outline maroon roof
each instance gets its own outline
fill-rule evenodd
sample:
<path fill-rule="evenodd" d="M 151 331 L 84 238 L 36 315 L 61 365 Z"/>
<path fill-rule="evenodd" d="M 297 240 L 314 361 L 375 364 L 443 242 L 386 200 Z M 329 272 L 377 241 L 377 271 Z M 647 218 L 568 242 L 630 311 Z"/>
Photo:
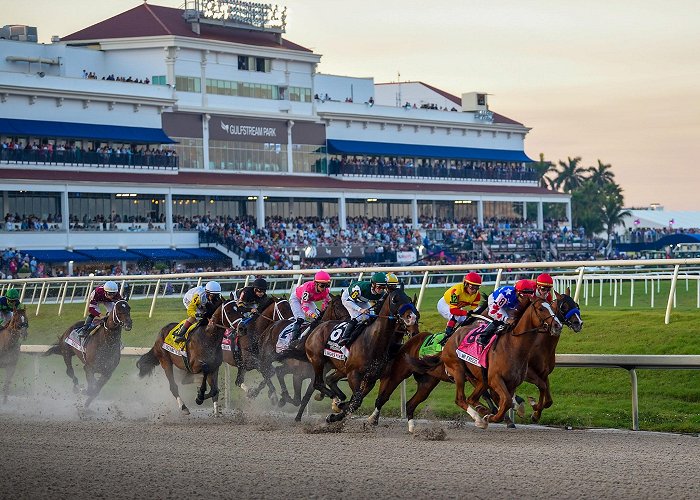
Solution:
<path fill-rule="evenodd" d="M 182 17 L 185 10 L 143 3 L 136 7 L 103 21 L 61 38 L 62 41 L 73 42 L 119 38 L 159 36 L 169 35 L 200 39 L 205 39 L 259 46 L 273 47 L 306 52 L 312 52 L 311 50 L 281 38 L 281 44 L 277 42 L 275 33 L 208 25 L 203 23 L 199 25 L 201 34 L 193 32 L 190 24 Z"/>
<path fill-rule="evenodd" d="M 181 172 L 176 175 L 126 172 L 102 172 L 90 171 L 86 172 L 53 170 L 42 170 L 40 165 L 21 169 L 0 168 L 0 179 L 67 182 L 106 183 L 159 184 L 195 187 L 262 188 L 301 188 L 335 190 L 358 190 L 380 192 L 456 192 L 487 194 L 506 194 L 551 195 L 560 193 L 536 186 L 511 186 L 464 184 L 454 182 L 442 184 L 411 182 L 388 182 L 384 179 L 379 179 L 375 182 L 363 180 L 345 180 L 330 176 L 268 175 L 237 173 Z"/>
<path fill-rule="evenodd" d="M 410 81 L 401 83 L 417 83 L 424 86 L 434 92 L 449 100 L 457 105 L 461 107 L 461 98 L 458 97 L 445 91 L 420 81 L 415 82 Z M 493 112 L 493 122 L 496 123 L 508 124 L 517 125 L 523 125 L 523 124 L 507 117 L 503 115 Z M 379 83 L 376 85 L 384 85 L 389 83 Z"/>

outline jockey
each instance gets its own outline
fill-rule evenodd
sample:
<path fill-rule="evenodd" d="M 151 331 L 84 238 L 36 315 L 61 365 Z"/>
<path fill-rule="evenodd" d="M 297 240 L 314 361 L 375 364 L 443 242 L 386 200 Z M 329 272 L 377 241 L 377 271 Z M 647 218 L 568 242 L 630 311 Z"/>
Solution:
<path fill-rule="evenodd" d="M 352 282 L 347 289 L 344 289 L 342 293 L 342 302 L 349 313 L 351 317 L 338 344 L 342 346 L 349 346 L 356 338 L 362 329 L 357 326 L 363 325 L 369 320 L 371 311 L 377 301 L 381 299 L 387 292 L 387 275 L 382 272 L 375 272 L 369 281 L 360 281 Z"/>
<path fill-rule="evenodd" d="M 187 318 L 180 328 L 173 336 L 175 341 L 180 342 L 185 340 L 185 335 L 191 325 L 206 317 L 211 316 L 221 302 L 221 285 L 216 281 L 208 281 L 205 286 L 200 286 L 194 287 L 187 291 L 182 299 L 187 311 Z"/>
<path fill-rule="evenodd" d="M 506 286 L 500 287 L 492 292 L 488 299 L 488 314 L 493 320 L 479 336 L 477 339 L 477 343 L 482 346 L 486 346 L 493 334 L 502 331 L 508 321 L 515 319 L 513 315 L 517 309 L 524 297 L 535 293 L 536 283 L 532 280 L 523 279 L 516 282 L 515 286 Z"/>
<path fill-rule="evenodd" d="M 315 303 L 317 301 L 323 301 L 321 310 L 325 309 L 330 301 L 330 292 L 331 276 L 325 271 L 318 271 L 315 275 L 313 280 L 305 283 L 293 289 L 289 301 L 293 313 L 296 320 L 293 329 L 292 341 L 296 340 L 299 336 L 302 323 L 307 319 L 313 320 L 319 318 L 320 312 Z"/>
<path fill-rule="evenodd" d="M 455 330 L 456 324 L 460 325 L 470 318 L 472 311 L 478 307 L 481 300 L 479 289 L 482 283 L 482 279 L 480 275 L 475 272 L 469 272 L 464 278 L 463 282 L 454 285 L 445 292 L 443 297 L 438 301 L 437 308 L 438 312 L 448 321 L 445 330 L 445 335 L 442 340 L 443 346 Z"/>
<path fill-rule="evenodd" d="M 387 272 L 389 273 L 386 273 L 387 279 L 387 291 L 391 291 L 399 287 L 400 283 L 399 279 L 398 278 L 395 273 L 391 272 Z"/>
<path fill-rule="evenodd" d="M 244 287 L 238 297 L 236 307 L 245 319 L 239 325 L 239 333 L 245 330 L 240 328 L 250 322 L 259 311 L 260 304 L 267 300 L 266 291 L 268 287 L 267 281 L 262 278 L 258 278 L 253 281 L 251 285 Z"/>
<path fill-rule="evenodd" d="M 113 281 L 108 281 L 94 289 L 89 298 L 89 310 L 83 326 L 78 330 L 78 334 L 81 339 L 88 335 L 94 319 L 100 317 L 100 304 L 104 305 L 106 309 L 106 314 L 111 313 L 115 303 L 123 298 L 119 295 L 119 289 L 117 283 Z"/>
<path fill-rule="evenodd" d="M 13 316 L 14 309 L 22 307 L 20 303 L 20 295 L 18 290 L 14 288 L 8 288 L 4 296 L 0 296 L 0 329 L 4 328 L 7 323 L 8 325 Z"/>
<path fill-rule="evenodd" d="M 542 298 L 548 302 L 551 303 L 553 299 L 553 295 L 552 293 L 554 284 L 551 276 L 546 273 L 542 273 L 537 277 L 536 282 L 536 287 L 535 296 Z"/>

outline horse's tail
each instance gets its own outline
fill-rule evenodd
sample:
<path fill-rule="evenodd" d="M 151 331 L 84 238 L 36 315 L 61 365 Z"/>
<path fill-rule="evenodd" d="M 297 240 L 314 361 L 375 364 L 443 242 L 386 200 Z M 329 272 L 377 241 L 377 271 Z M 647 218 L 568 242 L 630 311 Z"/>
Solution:
<path fill-rule="evenodd" d="M 155 355 L 153 347 L 148 352 L 140 357 L 136 364 L 136 365 L 139 370 L 139 377 L 142 378 L 146 376 L 151 374 L 154 368 L 159 364 L 159 360 Z"/>
<path fill-rule="evenodd" d="M 62 347 L 60 343 L 60 342 L 56 344 L 51 346 L 46 352 L 44 352 L 42 356 L 49 356 L 53 354 L 62 354 Z"/>
<path fill-rule="evenodd" d="M 441 363 L 441 359 L 439 355 L 429 356 L 422 358 L 418 358 L 412 357 L 407 352 L 404 356 L 404 360 L 413 371 L 414 372 L 422 374 L 427 372 L 436 367 Z"/>

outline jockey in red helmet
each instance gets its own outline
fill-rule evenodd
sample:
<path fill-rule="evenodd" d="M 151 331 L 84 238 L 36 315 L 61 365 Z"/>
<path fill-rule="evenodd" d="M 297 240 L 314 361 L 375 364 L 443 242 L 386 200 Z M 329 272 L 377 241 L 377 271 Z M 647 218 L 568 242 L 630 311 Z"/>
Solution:
<path fill-rule="evenodd" d="M 542 273 L 537 277 L 536 282 L 536 289 L 535 294 L 539 297 L 544 299 L 548 302 L 550 302 L 554 299 L 552 293 L 554 284 L 553 279 L 550 275 L 546 273 Z"/>

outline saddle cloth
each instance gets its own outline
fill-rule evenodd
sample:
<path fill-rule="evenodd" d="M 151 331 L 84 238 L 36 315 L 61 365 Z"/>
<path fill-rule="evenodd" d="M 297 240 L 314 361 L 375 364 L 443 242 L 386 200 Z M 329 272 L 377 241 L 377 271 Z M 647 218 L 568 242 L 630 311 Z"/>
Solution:
<path fill-rule="evenodd" d="M 295 324 L 293 320 L 289 325 L 285 326 L 280 333 L 276 345 L 276 352 L 281 353 L 289 348 L 292 336 L 292 331 Z M 305 323 L 301 325 L 299 339 L 303 338 L 310 333 L 309 323 Z"/>
<path fill-rule="evenodd" d="M 419 349 L 419 358 L 423 358 L 429 356 L 433 356 L 438 355 L 442 352 L 443 346 L 439 343 L 444 337 L 446 333 L 442 332 L 440 333 L 432 334 L 426 337 L 426 338 Z"/>
<path fill-rule="evenodd" d="M 229 328 L 225 330 L 224 335 L 221 346 L 222 350 L 228 351 L 232 351 L 232 345 L 236 340 L 235 335 L 233 335 L 234 330 L 233 328 Z"/>
<path fill-rule="evenodd" d="M 186 348 L 186 340 L 187 336 L 193 327 L 194 327 L 198 324 L 196 323 L 189 328 L 185 336 L 185 340 L 181 341 L 175 341 L 174 336 L 175 332 L 179 331 L 180 328 L 185 321 L 183 320 L 170 330 L 166 336 L 162 345 L 162 348 L 171 353 L 183 357 L 187 357 Z"/>
<path fill-rule="evenodd" d="M 487 345 L 483 348 L 475 341 L 479 335 L 488 325 L 488 323 L 481 323 L 470 331 L 464 338 L 456 350 L 457 355 L 460 359 L 480 367 L 487 368 L 488 360 L 488 352 L 498 336 L 493 335 Z"/>
<path fill-rule="evenodd" d="M 324 356 L 345 361 L 349 355 L 349 351 L 346 347 L 338 345 L 338 342 L 342 336 L 348 323 L 349 322 L 342 322 L 334 327 L 324 348 Z"/>
<path fill-rule="evenodd" d="M 81 340 L 78 334 L 78 330 L 76 329 L 72 330 L 69 334 L 64 340 L 64 342 L 77 350 L 82 353 L 86 353 L 86 347 L 92 334 L 100 327 L 100 323 L 92 328 L 89 333 L 85 338 L 84 343 L 81 343 Z M 123 350 L 124 344 L 120 342 L 120 350 Z"/>

